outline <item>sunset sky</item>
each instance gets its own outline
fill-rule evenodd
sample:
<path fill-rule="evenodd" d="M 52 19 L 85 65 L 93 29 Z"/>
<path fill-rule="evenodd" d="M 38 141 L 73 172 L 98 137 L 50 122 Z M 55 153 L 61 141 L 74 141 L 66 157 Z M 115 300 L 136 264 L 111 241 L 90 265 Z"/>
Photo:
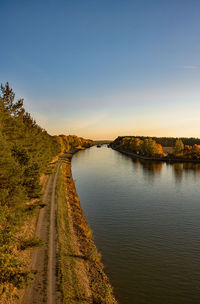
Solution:
<path fill-rule="evenodd" d="M 23 97 L 26 110 L 30 112 L 37 122 L 51 134 L 75 134 L 79 136 L 95 139 L 113 139 L 119 135 L 179 136 L 194 137 L 200 137 L 200 0 L 135 0 L 58 0 L 54 1 L 40 0 L 31 1 L 27 0 L 10 1 L 0 0 L 1 55 L 0 74 L 0 83 L 8 81 L 18 97 Z"/>

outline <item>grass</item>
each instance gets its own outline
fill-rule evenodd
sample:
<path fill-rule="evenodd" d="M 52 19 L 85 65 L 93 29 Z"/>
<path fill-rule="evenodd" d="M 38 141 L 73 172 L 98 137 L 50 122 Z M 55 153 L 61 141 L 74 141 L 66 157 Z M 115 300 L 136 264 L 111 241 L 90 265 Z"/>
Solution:
<path fill-rule="evenodd" d="M 78 276 L 76 274 L 76 261 L 74 257 L 74 250 L 73 245 L 72 234 L 70 230 L 70 226 L 68 212 L 68 206 L 65 192 L 64 169 L 65 165 L 63 163 L 61 166 L 60 173 L 58 178 L 57 187 L 57 228 L 58 232 L 59 252 L 58 275 L 60 283 L 60 292 L 61 290 L 63 300 L 62 303 L 80 303 L 80 298 L 82 298 L 82 293 Z"/>
<path fill-rule="evenodd" d="M 36 248 L 36 247 L 38 248 L 44 245 L 45 243 L 45 241 L 35 236 L 32 236 L 31 238 L 24 240 L 22 240 L 20 246 L 20 250 L 24 250 L 28 248 Z"/>
<path fill-rule="evenodd" d="M 103 265 L 101 262 L 101 256 L 98 252 L 92 238 L 92 231 L 87 223 L 80 204 L 73 181 L 71 173 L 71 156 L 67 156 L 69 157 L 62 163 L 59 174 L 56 191 L 57 197 L 57 223 L 59 250 L 58 276 L 60 284 L 59 288 L 62 294 L 62 304 L 72 304 L 81 303 L 86 304 L 93 303 L 112 304 L 117 303 L 113 295 L 112 288 L 106 275 L 103 270 Z"/>

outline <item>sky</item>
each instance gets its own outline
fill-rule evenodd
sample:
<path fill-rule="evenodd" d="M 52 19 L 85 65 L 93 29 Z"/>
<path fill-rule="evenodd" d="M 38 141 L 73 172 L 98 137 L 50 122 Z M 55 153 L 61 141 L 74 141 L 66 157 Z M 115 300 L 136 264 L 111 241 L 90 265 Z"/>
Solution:
<path fill-rule="evenodd" d="M 50 134 L 72 134 L 93 139 L 113 139 L 120 135 L 171 136 L 200 137 L 200 0 L 194 0 L 88 0 L 31 0 L 0 0 L 0 25 L 1 31 L 0 54 L 0 83 L 8 82 L 15 92 L 17 98 L 24 98 L 25 109 L 32 114 L 41 127 L 45 128 Z"/>

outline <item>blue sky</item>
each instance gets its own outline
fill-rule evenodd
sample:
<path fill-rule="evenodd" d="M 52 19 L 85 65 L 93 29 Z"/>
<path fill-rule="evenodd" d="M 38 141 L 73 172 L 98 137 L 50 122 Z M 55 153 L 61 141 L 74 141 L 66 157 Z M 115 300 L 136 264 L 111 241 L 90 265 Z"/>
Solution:
<path fill-rule="evenodd" d="M 18 97 L 25 97 L 25 107 L 50 134 L 76 134 L 80 136 L 99 139 L 104 138 L 112 139 L 119 135 L 180 136 L 191 136 L 200 137 L 200 0 L 194 0 L 150 0 L 125 1 L 111 0 L 62 0 L 52 1 L 42 0 L 28 1 L 0 0 L 1 54 L 0 77 L 0 83 L 9 82 Z"/>

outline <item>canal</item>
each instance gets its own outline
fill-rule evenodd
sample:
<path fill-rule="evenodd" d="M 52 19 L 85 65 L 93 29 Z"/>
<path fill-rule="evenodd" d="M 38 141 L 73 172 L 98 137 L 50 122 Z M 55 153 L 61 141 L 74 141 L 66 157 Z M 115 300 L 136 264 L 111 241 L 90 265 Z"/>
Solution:
<path fill-rule="evenodd" d="M 120 304 L 200 304 L 200 165 L 185 163 L 168 164 L 160 162 L 153 162 L 136 159 L 113 150 L 105 146 L 101 148 L 93 147 L 75 154 L 72 161 L 72 171 L 76 187 L 84 213 L 93 232 L 94 241 L 102 255 L 102 259 L 105 266 L 105 271 L 108 275 L 113 286 L 115 294 Z"/>

